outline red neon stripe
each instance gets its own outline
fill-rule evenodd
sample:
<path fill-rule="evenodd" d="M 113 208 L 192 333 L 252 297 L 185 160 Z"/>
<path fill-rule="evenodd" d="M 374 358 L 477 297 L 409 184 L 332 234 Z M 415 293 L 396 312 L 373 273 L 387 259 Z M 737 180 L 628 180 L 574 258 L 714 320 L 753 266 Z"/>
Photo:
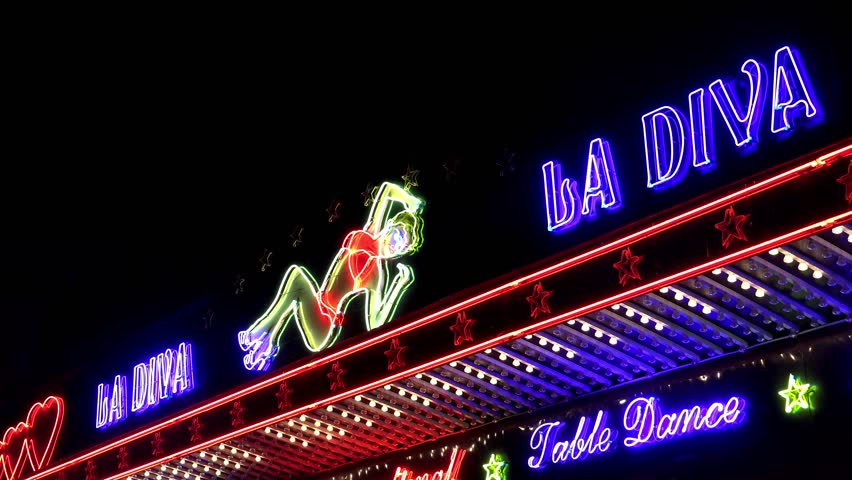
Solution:
<path fill-rule="evenodd" d="M 762 251 L 812 235 L 829 227 L 852 219 L 852 211 L 842 214 L 733 253 L 655 281 L 571 311 L 566 312 L 537 323 L 471 346 L 448 355 L 373 382 L 364 386 L 335 395 L 314 403 L 240 429 L 198 445 L 148 463 L 130 472 L 126 472 L 106 478 L 105 480 L 116 480 L 233 438 L 288 418 L 306 413 L 317 408 L 343 400 L 355 395 L 398 381 L 425 370 L 429 370 L 487 348 L 491 348 L 579 316 L 585 315 L 611 304 L 622 302 L 640 295 L 688 278 L 700 272 L 708 271 L 754 255 Z"/>
<path fill-rule="evenodd" d="M 89 459 L 99 454 L 138 439 L 169 425 L 177 423 L 225 404 L 235 399 L 274 384 L 308 370 L 322 366 L 348 355 L 437 320 L 498 295 L 512 290 L 524 283 L 536 280 L 622 247 L 637 239 L 664 231 L 722 206 L 735 199 L 760 192 L 790 180 L 809 170 L 823 167 L 847 153 L 852 153 L 852 143 L 784 172 L 670 218 L 606 244 L 465 300 L 456 304 L 410 322 L 399 327 L 336 352 L 331 353 L 294 369 L 282 373 L 155 425 L 101 447 L 30 477 L 24 480 L 36 480 Z M 243 433 L 259 427 L 253 426 L 235 431 Z M 459 352 L 469 352 L 472 346 Z M 490 348 L 481 344 L 476 348 Z M 195 446 L 191 451 L 205 447 Z M 635 289 L 628 292 L 634 292 L 641 289 Z M 286 418 L 280 415 L 274 418 Z M 204 442 L 208 446 L 214 443 Z M 233 431 L 227 438 L 232 438 Z M 295 414 L 303 413 L 301 409 Z"/>

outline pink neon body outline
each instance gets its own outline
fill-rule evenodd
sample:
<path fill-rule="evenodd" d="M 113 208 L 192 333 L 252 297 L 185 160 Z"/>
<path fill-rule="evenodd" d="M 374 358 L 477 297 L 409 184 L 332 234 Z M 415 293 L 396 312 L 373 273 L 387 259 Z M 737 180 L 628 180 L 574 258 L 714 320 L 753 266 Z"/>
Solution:
<path fill-rule="evenodd" d="M 379 188 L 376 200 L 372 204 L 367 221 L 362 229 L 349 232 L 345 237 L 321 284 L 303 266 L 291 265 L 285 272 L 274 299 L 265 312 L 246 329 L 238 333 L 238 344 L 245 353 L 243 363 L 248 370 L 266 370 L 278 353 L 280 337 L 293 319 L 305 347 L 312 352 L 323 350 L 335 342 L 342 329 L 343 314 L 352 300 L 363 293 L 366 297 L 365 322 L 367 331 L 382 325 L 393 317 L 399 301 L 413 281 L 413 273 L 408 265 L 397 263 L 397 273 L 391 278 L 386 260 L 415 252 L 422 241 L 420 212 L 424 202 L 396 184 L 384 181 Z M 296 298 L 280 304 L 282 297 L 289 296 L 288 284 L 295 276 L 301 276 L 311 290 L 310 294 L 322 320 L 302 313 L 302 303 Z M 408 213 L 412 224 L 407 226 L 393 219 L 401 213 Z M 315 338 L 307 330 L 326 330 L 324 337 Z M 402 212 L 390 215 L 394 203 L 403 205 Z M 341 281 L 349 284 L 340 285 Z"/>

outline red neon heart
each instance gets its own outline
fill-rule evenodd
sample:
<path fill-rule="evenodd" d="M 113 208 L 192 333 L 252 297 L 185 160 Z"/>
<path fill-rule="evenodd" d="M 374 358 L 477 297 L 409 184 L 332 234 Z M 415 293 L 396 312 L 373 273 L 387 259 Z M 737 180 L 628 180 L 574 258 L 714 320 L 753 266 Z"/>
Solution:
<path fill-rule="evenodd" d="M 26 422 L 29 426 L 28 439 L 28 455 L 30 464 L 34 471 L 38 471 L 51 460 L 64 417 L 64 404 L 62 399 L 54 396 L 48 396 L 44 402 L 37 402 L 31 408 L 28 414 Z"/>
<path fill-rule="evenodd" d="M 29 427 L 26 423 L 21 422 L 15 427 L 10 427 L 6 430 L 0 443 L 0 452 L 2 452 L 2 470 L 7 480 L 16 480 L 22 472 L 25 464 L 24 460 L 28 455 L 28 443 L 27 438 Z"/>

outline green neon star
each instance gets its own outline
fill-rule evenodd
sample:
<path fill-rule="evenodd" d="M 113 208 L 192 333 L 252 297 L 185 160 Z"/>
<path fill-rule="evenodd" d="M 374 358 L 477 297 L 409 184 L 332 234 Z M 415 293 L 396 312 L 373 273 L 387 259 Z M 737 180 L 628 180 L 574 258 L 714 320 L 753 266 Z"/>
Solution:
<path fill-rule="evenodd" d="M 789 375 L 787 388 L 778 392 L 779 395 L 784 398 L 786 403 L 785 408 L 785 413 L 795 413 L 801 409 L 808 409 L 810 406 L 808 395 L 811 391 L 811 384 L 806 383 L 804 384 L 792 374 Z"/>
<path fill-rule="evenodd" d="M 489 462 L 483 465 L 483 467 L 487 473 L 485 480 L 506 480 L 506 470 L 508 466 L 508 463 L 504 461 L 501 455 L 497 454 L 491 454 Z"/>

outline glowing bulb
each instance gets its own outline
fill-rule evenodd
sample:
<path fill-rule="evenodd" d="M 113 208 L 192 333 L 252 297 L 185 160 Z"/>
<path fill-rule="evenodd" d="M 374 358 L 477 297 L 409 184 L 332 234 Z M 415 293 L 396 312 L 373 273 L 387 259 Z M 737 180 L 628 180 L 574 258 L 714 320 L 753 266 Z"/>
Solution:
<path fill-rule="evenodd" d="M 597 338 L 602 338 L 603 336 L 603 332 L 599 330 L 597 330 L 594 335 Z"/>
<path fill-rule="evenodd" d="M 534 369 L 534 367 L 530 365 L 528 365 L 525 370 L 529 373 L 533 373 Z"/>
<path fill-rule="evenodd" d="M 815 279 L 819 279 L 823 277 L 823 273 L 820 271 L 815 270 L 812 275 L 813 278 Z"/>
<path fill-rule="evenodd" d="M 737 279 L 737 277 L 733 274 L 729 274 L 727 278 L 727 281 L 731 283 L 735 282 Z"/>
<path fill-rule="evenodd" d="M 617 345 L 618 341 L 616 337 L 610 337 L 609 343 L 611 344 L 609 345 Z"/>
<path fill-rule="evenodd" d="M 785 255 L 783 259 L 783 262 L 786 263 L 792 263 L 793 261 L 793 257 L 789 255 Z"/>
<path fill-rule="evenodd" d="M 706 305 L 702 308 L 702 313 L 706 315 L 710 314 L 712 311 L 711 307 Z"/>
<path fill-rule="evenodd" d="M 801 271 L 805 271 L 808 269 L 808 265 L 804 262 L 800 262 L 798 265 L 798 270 Z"/>
<path fill-rule="evenodd" d="M 839 234 L 843 232 L 843 228 L 841 226 L 837 226 L 831 229 L 832 233 L 837 234 Z"/>
<path fill-rule="evenodd" d="M 773 256 L 777 255 L 779 253 L 779 249 L 775 248 L 774 248 L 770 250 L 769 251 L 768 253 Z"/>
<path fill-rule="evenodd" d="M 766 292 L 762 289 L 757 289 L 755 292 L 755 296 L 759 298 L 764 297 L 765 293 Z"/>
<path fill-rule="evenodd" d="M 662 331 L 664 327 L 663 323 L 659 322 L 657 322 L 654 328 L 658 331 Z"/>

